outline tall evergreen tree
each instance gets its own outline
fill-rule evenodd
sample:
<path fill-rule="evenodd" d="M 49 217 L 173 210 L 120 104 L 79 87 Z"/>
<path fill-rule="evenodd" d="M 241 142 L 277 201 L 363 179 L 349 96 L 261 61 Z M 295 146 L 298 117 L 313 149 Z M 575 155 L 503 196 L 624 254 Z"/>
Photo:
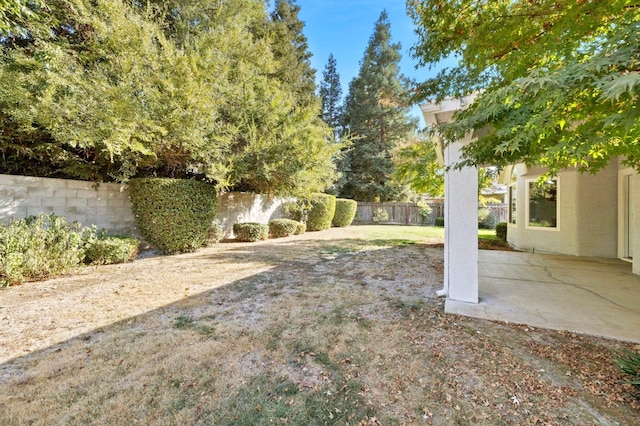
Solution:
<path fill-rule="evenodd" d="M 271 14 L 271 25 L 272 49 L 275 59 L 279 64 L 275 73 L 276 78 L 282 82 L 293 93 L 297 100 L 296 105 L 307 105 L 318 101 L 316 97 L 315 70 L 311 65 L 310 59 L 312 55 L 309 50 L 306 36 L 303 34 L 304 24 L 298 17 L 300 7 L 292 0 L 276 0 L 273 12 Z"/>
<path fill-rule="evenodd" d="M 337 70 L 337 63 L 333 54 L 330 54 L 327 64 L 323 73 L 323 80 L 320 84 L 319 94 L 322 106 L 322 118 L 333 130 L 335 140 L 339 140 L 342 132 L 344 108 L 342 102 L 342 89 L 340 81 L 340 76 Z"/>
<path fill-rule="evenodd" d="M 375 25 L 375 30 L 370 39 L 363 58 L 358 76 L 350 83 L 345 112 L 346 129 L 354 139 L 353 148 L 348 155 L 349 169 L 346 174 L 346 183 L 341 192 L 342 196 L 362 201 L 383 201 L 396 200 L 400 195 L 401 188 L 392 179 L 395 169 L 392 157 L 392 152 L 397 144 L 413 136 L 417 127 L 417 119 L 411 117 L 407 106 L 408 92 L 406 79 L 400 74 L 399 67 L 401 44 L 391 42 L 390 24 L 386 11 L 383 11 Z"/>

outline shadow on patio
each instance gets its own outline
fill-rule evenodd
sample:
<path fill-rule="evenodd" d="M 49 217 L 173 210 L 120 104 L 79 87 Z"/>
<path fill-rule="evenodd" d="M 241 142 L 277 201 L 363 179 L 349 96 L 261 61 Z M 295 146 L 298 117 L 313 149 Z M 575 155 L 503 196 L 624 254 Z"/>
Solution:
<path fill-rule="evenodd" d="M 480 303 L 476 305 L 448 300 L 446 304 L 446 312 L 480 318 L 518 323 L 553 329 L 558 329 L 640 343 L 640 276 L 631 273 L 631 264 L 615 259 L 592 258 L 571 256 L 481 250 L 479 254 L 479 289 Z"/>

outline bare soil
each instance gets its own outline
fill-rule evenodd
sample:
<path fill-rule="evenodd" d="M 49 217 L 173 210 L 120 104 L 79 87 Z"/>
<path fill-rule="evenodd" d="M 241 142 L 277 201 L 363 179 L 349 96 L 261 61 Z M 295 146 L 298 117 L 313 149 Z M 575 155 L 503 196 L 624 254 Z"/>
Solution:
<path fill-rule="evenodd" d="M 129 264 L 80 268 L 74 275 L 0 290 L 0 424 L 246 424 L 546 424 L 637 424 L 640 414 L 639 397 L 613 364 L 612 357 L 620 350 L 640 350 L 628 343 L 549 330 L 443 315 L 442 300 L 434 295 L 442 282 L 443 251 L 440 240 L 381 237 L 378 227 L 351 227 L 256 243 L 223 243 L 188 255 L 145 257 Z"/>

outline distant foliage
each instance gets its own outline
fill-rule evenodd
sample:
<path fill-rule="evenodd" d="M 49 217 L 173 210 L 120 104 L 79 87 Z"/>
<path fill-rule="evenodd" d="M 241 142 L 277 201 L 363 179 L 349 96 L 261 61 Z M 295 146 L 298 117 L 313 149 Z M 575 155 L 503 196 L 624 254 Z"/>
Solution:
<path fill-rule="evenodd" d="M 506 222 L 501 222 L 497 224 L 496 225 L 496 236 L 502 240 L 505 241 L 507 240 L 507 231 L 508 227 Z"/>
<path fill-rule="evenodd" d="M 372 220 L 377 223 L 378 222 L 384 222 L 388 221 L 389 217 L 388 213 L 385 209 L 378 207 L 376 207 L 373 211 Z"/>
<path fill-rule="evenodd" d="M 311 195 L 309 201 L 310 205 L 308 213 L 307 226 L 307 231 L 318 231 L 330 228 L 332 223 L 336 208 L 336 197 L 328 194 L 318 194 L 320 193 Z"/>
<path fill-rule="evenodd" d="M 245 223 L 237 223 L 233 225 L 233 231 L 235 235 L 236 240 L 242 242 L 254 242 L 268 239 L 269 231 L 269 226 L 265 224 L 250 222 Z"/>
<path fill-rule="evenodd" d="M 139 241 L 133 238 L 118 236 L 110 236 L 101 234 L 87 241 L 84 251 L 84 262 L 93 265 L 103 265 L 128 262 L 134 259 L 138 255 Z"/>
<path fill-rule="evenodd" d="M 290 236 L 295 235 L 299 228 L 300 222 L 294 220 L 288 219 L 274 219 L 269 222 L 269 236 L 272 238 L 278 238 Z"/>
<path fill-rule="evenodd" d="M 357 201 L 348 199 L 344 199 L 338 198 L 336 201 L 336 208 L 334 216 L 332 221 L 332 225 L 336 227 L 346 227 L 351 225 L 355 217 L 357 209 Z"/>
<path fill-rule="evenodd" d="M 130 186 L 130 192 L 132 208 L 137 225 L 145 239 L 164 253 L 168 254 L 193 251 L 203 246 L 209 236 L 212 224 L 216 213 L 217 199 L 215 190 L 212 185 L 200 181 L 162 178 L 131 179 Z"/>
<path fill-rule="evenodd" d="M 493 214 L 490 209 L 484 208 L 480 208 L 478 211 L 478 224 L 479 228 L 484 229 L 494 229 L 496 224 L 496 220 Z"/>
<path fill-rule="evenodd" d="M 435 218 L 435 226 L 439 227 L 443 227 L 445 224 L 445 218 L 440 216 Z"/>

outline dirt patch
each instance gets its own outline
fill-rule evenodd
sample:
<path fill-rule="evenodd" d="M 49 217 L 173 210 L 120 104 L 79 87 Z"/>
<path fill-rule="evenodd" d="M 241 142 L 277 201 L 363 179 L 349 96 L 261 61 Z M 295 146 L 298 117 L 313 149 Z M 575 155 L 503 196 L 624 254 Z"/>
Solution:
<path fill-rule="evenodd" d="M 145 258 L 129 264 L 79 269 L 74 276 L 9 288 L 0 291 L 0 424 L 341 424 L 633 424 L 640 414 L 640 404 L 611 361 L 614 351 L 635 348 L 631 344 L 579 335 L 444 315 L 441 300 L 434 295 L 442 284 L 443 254 L 438 240 L 381 237 L 376 227 L 352 227 L 257 243 L 227 243 L 186 255 Z"/>

